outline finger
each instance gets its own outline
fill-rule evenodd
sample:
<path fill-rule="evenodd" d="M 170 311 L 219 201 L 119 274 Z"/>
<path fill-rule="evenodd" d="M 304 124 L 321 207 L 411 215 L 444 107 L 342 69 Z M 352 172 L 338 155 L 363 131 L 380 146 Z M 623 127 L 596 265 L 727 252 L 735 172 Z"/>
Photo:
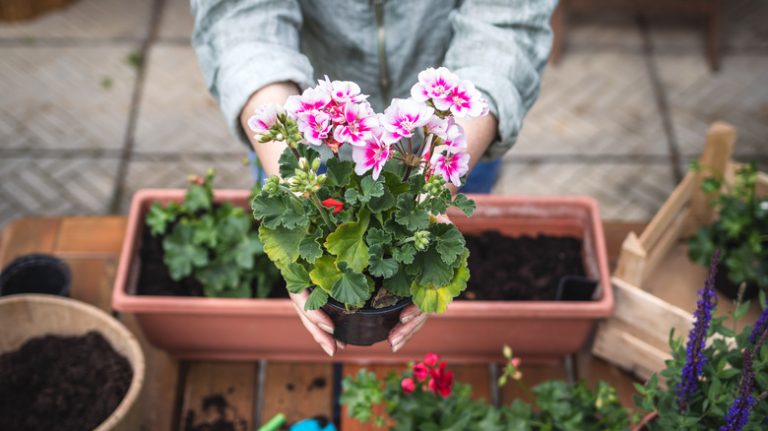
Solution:
<path fill-rule="evenodd" d="M 344 343 L 338 340 L 334 340 L 336 341 L 336 345 L 338 349 L 344 350 L 346 347 L 346 343 Z"/>
<path fill-rule="evenodd" d="M 395 352 L 399 351 L 411 338 L 415 334 L 419 331 L 426 322 L 426 317 L 417 321 L 416 326 L 412 328 L 406 336 L 400 341 L 392 346 L 392 351 Z"/>
<path fill-rule="evenodd" d="M 305 310 L 305 304 L 309 295 L 307 291 L 305 290 L 298 294 L 288 293 L 299 313 L 304 316 L 321 329 L 329 334 L 333 334 L 334 330 L 334 325 L 332 320 L 323 312 L 319 310 Z"/>
<path fill-rule="evenodd" d="M 436 217 L 437 222 L 439 223 L 454 224 L 446 214 L 438 214 Z"/>
<path fill-rule="evenodd" d="M 426 320 L 429 314 L 423 313 L 411 319 L 408 323 L 401 323 L 395 326 L 390 332 L 388 339 L 393 348 L 396 345 L 401 344 L 412 336 L 414 332 L 420 328 Z"/>
<path fill-rule="evenodd" d="M 414 304 L 411 304 L 403 309 L 400 314 L 400 323 L 407 323 L 414 318 L 424 313 Z"/>
<path fill-rule="evenodd" d="M 336 349 L 336 343 L 333 337 L 319 328 L 302 313 L 298 313 L 301 320 L 305 327 L 312 336 L 313 338 L 330 357 L 334 356 Z"/>

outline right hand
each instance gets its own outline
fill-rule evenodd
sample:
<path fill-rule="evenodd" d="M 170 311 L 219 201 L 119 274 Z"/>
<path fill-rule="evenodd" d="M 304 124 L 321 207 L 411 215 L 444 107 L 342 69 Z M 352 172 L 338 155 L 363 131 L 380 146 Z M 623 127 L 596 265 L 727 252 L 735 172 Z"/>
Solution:
<path fill-rule="evenodd" d="M 334 325 L 329 316 L 320 310 L 306 311 L 304 307 L 309 294 L 306 290 L 301 293 L 295 294 L 289 293 L 295 309 L 305 327 L 314 339 L 329 356 L 333 357 L 338 349 L 343 349 L 347 346 L 333 337 Z"/>

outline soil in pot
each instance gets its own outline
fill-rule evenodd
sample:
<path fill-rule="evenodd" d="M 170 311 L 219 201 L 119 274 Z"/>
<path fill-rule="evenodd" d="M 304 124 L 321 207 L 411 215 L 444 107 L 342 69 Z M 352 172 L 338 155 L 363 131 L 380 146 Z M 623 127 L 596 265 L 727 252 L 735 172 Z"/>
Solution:
<path fill-rule="evenodd" d="M 471 275 L 467 290 L 462 294 L 461 299 L 476 300 L 555 300 L 561 279 L 567 276 L 586 277 L 582 255 L 582 242 L 580 238 L 542 235 L 512 237 L 503 235 L 497 231 L 487 231 L 477 235 L 465 235 L 466 241 L 470 254 L 468 263 Z"/>
<path fill-rule="evenodd" d="M 0 355 L 0 430 L 37 430 L 80 431 L 95 428 L 112 414 L 127 393 L 134 373 L 127 359 L 116 352 L 101 334 L 92 331 L 82 336 L 72 337 L 48 336 L 31 339 L 18 350 Z"/>
<path fill-rule="evenodd" d="M 181 296 L 200 297 L 204 296 L 203 285 L 190 276 L 177 282 L 171 278 L 163 260 L 162 236 L 152 236 L 148 229 L 144 229 L 142 233 L 142 240 L 139 255 L 141 262 L 137 293 L 139 295 Z M 271 289 L 269 298 L 288 298 L 284 282 L 281 277 Z M 257 291 L 254 285 L 252 292 Z"/>

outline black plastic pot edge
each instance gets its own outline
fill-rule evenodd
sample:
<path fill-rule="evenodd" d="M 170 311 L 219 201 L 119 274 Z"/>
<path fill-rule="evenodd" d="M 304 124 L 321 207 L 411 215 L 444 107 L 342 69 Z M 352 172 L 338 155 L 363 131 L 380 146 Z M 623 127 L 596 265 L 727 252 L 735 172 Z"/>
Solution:
<path fill-rule="evenodd" d="M 594 300 L 594 294 L 599 284 L 599 280 L 593 279 L 588 277 L 572 275 L 566 275 L 560 278 L 556 292 L 555 301 L 590 301 Z"/>
<path fill-rule="evenodd" d="M 412 303 L 411 298 L 405 298 L 394 305 L 382 308 L 364 308 L 349 313 L 342 304 L 330 298 L 321 309 L 330 317 L 334 324 L 334 337 L 338 340 L 347 344 L 359 346 L 369 346 L 387 339 L 389 332 L 399 323 L 400 311 Z"/>
<path fill-rule="evenodd" d="M 739 295 L 740 285 L 733 283 L 729 278 L 727 269 L 725 265 L 721 265 L 718 270 L 715 280 L 715 286 L 716 290 L 731 300 L 735 300 L 739 299 Z M 753 299 L 758 296 L 759 290 L 759 286 L 755 283 L 747 283 L 741 300 L 745 301 Z"/>
<path fill-rule="evenodd" d="M 54 256 L 46 254 L 30 254 L 17 257 L 0 272 L 0 296 L 29 293 L 49 294 L 65 297 L 69 296 L 71 284 L 71 272 L 67 264 L 62 260 Z"/>

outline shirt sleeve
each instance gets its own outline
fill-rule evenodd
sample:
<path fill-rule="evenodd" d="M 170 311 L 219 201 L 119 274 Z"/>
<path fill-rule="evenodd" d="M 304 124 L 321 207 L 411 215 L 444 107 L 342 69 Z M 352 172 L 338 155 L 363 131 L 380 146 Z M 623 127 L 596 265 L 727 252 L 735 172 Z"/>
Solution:
<path fill-rule="evenodd" d="M 291 81 L 303 88 L 311 85 L 313 72 L 310 62 L 299 50 L 299 33 L 302 23 L 302 14 L 297 0 L 191 0 L 191 7 L 195 22 L 192 40 L 205 81 L 211 93 L 218 101 L 225 118 L 237 137 L 250 148 L 247 138 L 240 124 L 239 118 L 244 106 L 255 91 L 269 84 L 284 81 Z"/>
<path fill-rule="evenodd" d="M 538 96 L 542 72 L 551 48 L 552 36 L 549 21 L 557 0 L 467 0 L 450 16 L 454 34 L 443 64 L 462 78 L 470 80 L 488 99 L 490 110 L 498 120 L 498 140 L 491 145 L 483 158 L 489 160 L 500 159 L 516 140 L 522 125 L 523 118 Z"/>

